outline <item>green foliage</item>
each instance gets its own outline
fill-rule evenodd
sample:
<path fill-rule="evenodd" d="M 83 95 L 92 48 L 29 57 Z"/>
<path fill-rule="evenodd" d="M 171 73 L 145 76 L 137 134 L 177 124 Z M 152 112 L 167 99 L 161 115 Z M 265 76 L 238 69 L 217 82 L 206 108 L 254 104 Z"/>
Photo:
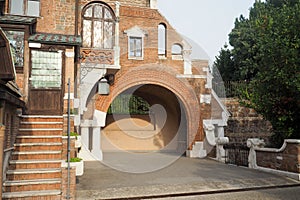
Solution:
<path fill-rule="evenodd" d="M 70 162 L 79 162 L 83 159 L 76 157 L 72 158 L 70 158 Z"/>
<path fill-rule="evenodd" d="M 70 135 L 71 136 L 75 136 L 76 137 L 80 135 L 76 132 L 72 132 L 71 130 Z M 67 133 L 63 134 L 66 136 L 69 134 Z"/>
<path fill-rule="evenodd" d="M 235 68 L 234 63 L 232 59 L 232 55 L 230 50 L 229 50 L 227 45 L 224 45 L 224 48 L 221 49 L 221 51 L 219 51 L 219 56 L 217 57 L 216 58 L 214 65 L 213 75 L 215 76 L 217 71 L 215 70 L 218 70 L 221 76 L 222 78 L 223 76 L 223 81 L 238 80 L 239 78 L 238 74 L 236 73 L 238 72 Z"/>
<path fill-rule="evenodd" d="M 229 35 L 229 43 L 233 47 L 229 54 L 233 63 L 231 67 L 225 66 L 228 71 L 233 70 L 237 70 L 238 80 L 245 80 L 249 81 L 249 85 L 245 88 L 241 94 L 242 101 L 246 105 L 253 108 L 271 122 L 274 130 L 274 135 L 273 140 L 276 145 L 281 145 L 284 138 L 300 138 L 300 64 L 300 0 L 268 0 L 265 2 L 256 1 L 250 11 L 248 20 L 242 16 L 235 21 L 235 27 Z M 217 65 L 219 63 L 228 63 L 227 58 L 223 58 L 224 53 L 219 55 L 219 59 L 226 59 L 225 62 L 217 60 L 216 65 L 220 70 L 225 69 Z"/>
<path fill-rule="evenodd" d="M 108 110 L 108 114 L 142 114 L 140 115 L 148 114 L 150 106 L 147 101 L 140 97 L 135 95 L 131 95 L 121 94 L 123 95 L 119 95 L 116 99 L 115 98 Z"/>

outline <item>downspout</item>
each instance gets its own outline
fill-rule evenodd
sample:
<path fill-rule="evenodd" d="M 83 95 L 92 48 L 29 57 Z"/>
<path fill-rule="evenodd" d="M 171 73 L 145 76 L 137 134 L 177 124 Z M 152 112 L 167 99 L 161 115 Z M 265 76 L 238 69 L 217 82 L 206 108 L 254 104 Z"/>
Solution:
<path fill-rule="evenodd" d="M 79 0 L 75 0 L 75 36 L 78 36 L 78 23 L 79 9 Z"/>
<path fill-rule="evenodd" d="M 77 97 L 77 89 L 75 89 L 76 88 L 77 88 L 79 82 L 78 79 L 78 66 L 79 60 L 80 48 L 77 44 L 75 47 L 74 65 L 74 96 L 75 97 Z M 79 28 L 78 29 L 79 15 L 79 0 L 75 0 L 75 32 L 75 37 L 77 37 L 79 36 L 78 32 Z"/>

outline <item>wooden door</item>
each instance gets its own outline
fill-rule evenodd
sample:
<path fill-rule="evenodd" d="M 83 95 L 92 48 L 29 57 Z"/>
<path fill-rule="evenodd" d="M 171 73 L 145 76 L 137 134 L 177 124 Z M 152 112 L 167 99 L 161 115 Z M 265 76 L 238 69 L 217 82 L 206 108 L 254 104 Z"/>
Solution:
<path fill-rule="evenodd" d="M 40 115 L 62 115 L 63 109 L 63 62 L 62 51 L 53 51 L 31 50 L 31 69 L 29 81 L 29 104 L 28 108 L 29 114 Z"/>

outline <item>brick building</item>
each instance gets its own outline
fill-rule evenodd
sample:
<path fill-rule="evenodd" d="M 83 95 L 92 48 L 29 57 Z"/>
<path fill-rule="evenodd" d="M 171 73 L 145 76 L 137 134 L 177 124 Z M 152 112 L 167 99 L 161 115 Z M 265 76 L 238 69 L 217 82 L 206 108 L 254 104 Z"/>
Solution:
<path fill-rule="evenodd" d="M 212 145 L 220 146 L 216 156 L 222 160 L 222 143 L 227 141 L 223 136 L 228 114 L 220 100 L 211 87 L 212 77 L 206 60 L 195 60 L 191 59 L 192 46 L 178 33 L 172 27 L 157 8 L 157 0 L 122 0 L 118 1 L 62 0 L 45 1 L 33 0 L 1 0 L 0 5 L 0 25 L 12 45 L 14 65 L 17 73 L 16 79 L 22 93 L 26 108 L 22 114 L 18 138 L 10 162 L 5 183 L 5 198 L 16 198 L 25 194 L 29 197 L 38 195 L 55 199 L 61 194 L 61 172 L 60 168 L 62 141 L 61 136 L 65 130 L 67 107 L 67 84 L 70 79 L 73 130 L 77 131 L 81 136 L 83 157 L 103 160 L 103 152 L 120 150 L 131 151 L 168 151 L 184 153 L 191 157 L 205 157 Z M 33 187 L 19 187 L 25 183 Z"/>

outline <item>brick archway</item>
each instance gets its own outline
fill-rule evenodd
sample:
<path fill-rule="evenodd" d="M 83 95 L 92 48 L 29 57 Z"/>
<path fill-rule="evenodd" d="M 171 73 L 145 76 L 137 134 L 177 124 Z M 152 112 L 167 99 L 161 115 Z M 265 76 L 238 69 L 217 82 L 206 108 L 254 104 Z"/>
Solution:
<path fill-rule="evenodd" d="M 177 72 L 171 68 L 165 66 L 159 65 L 153 65 L 149 66 L 145 66 L 132 68 L 130 70 L 117 74 L 116 79 L 114 84 L 111 88 L 111 93 L 107 96 L 97 96 L 95 104 L 96 109 L 106 113 L 109 107 L 112 102 L 119 94 L 128 89 L 139 85 L 148 84 L 157 85 L 163 87 L 167 89 L 176 95 L 178 99 L 180 99 L 183 104 L 185 108 L 187 120 L 188 134 L 188 143 L 190 149 L 196 138 L 199 139 L 203 138 L 203 129 L 200 108 L 199 100 L 196 95 L 193 88 L 186 79 L 176 78 Z"/>

